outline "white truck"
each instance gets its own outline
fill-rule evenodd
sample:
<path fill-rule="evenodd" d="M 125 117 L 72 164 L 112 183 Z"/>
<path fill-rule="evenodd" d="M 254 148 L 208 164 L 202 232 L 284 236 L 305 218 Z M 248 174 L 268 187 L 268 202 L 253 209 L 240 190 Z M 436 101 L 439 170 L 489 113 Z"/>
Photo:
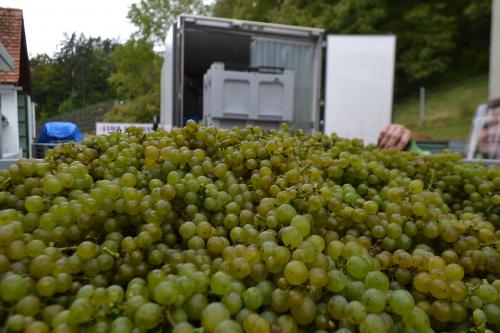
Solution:
<path fill-rule="evenodd" d="M 254 124 L 272 128 L 285 121 L 294 127 L 303 129 L 308 132 L 323 131 L 329 133 L 335 132 L 342 136 L 363 138 L 367 143 L 373 142 L 384 125 L 391 122 L 396 38 L 392 35 L 379 36 L 339 35 L 326 36 L 323 29 L 189 15 L 182 14 L 171 27 L 166 38 L 165 59 L 162 71 L 162 81 L 160 126 L 166 128 L 183 125 L 188 118 L 200 120 L 222 127 L 243 126 L 247 124 Z"/>

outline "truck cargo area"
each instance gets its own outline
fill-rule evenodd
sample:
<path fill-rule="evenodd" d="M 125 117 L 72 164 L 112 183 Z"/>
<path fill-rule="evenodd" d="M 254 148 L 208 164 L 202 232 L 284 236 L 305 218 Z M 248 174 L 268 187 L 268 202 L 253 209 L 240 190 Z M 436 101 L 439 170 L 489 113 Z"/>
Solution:
<path fill-rule="evenodd" d="M 186 15 L 182 14 L 167 35 L 164 67 L 162 71 L 162 108 L 161 125 L 166 128 L 173 126 L 180 126 L 190 119 L 209 121 L 216 126 L 227 127 L 234 125 L 257 124 L 266 127 L 276 127 L 281 121 L 288 121 L 292 126 L 310 131 L 318 129 L 320 102 L 322 45 L 324 33 L 322 29 L 288 26 L 276 24 Z M 222 114 L 209 116 L 206 107 L 207 85 L 204 85 L 204 77 L 208 72 L 211 79 L 229 78 L 222 80 L 224 88 L 207 87 L 214 98 L 221 98 L 212 105 L 228 105 L 227 111 L 221 110 Z M 249 105 L 236 105 L 238 101 Z M 233 98 L 225 99 L 225 95 Z"/>
<path fill-rule="evenodd" d="M 231 33 L 217 29 L 197 26 L 192 24 L 188 24 L 185 29 L 184 66 L 183 89 L 183 123 L 188 119 L 202 120 L 203 116 L 203 77 L 213 63 L 219 62 L 236 69 L 244 70 L 250 67 L 250 52 L 251 36 L 247 34 L 235 32 Z"/>

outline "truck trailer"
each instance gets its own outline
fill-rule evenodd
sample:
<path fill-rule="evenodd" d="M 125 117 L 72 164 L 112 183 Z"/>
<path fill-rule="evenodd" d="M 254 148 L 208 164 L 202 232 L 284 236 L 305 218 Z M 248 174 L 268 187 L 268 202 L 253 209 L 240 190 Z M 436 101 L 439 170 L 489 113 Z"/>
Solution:
<path fill-rule="evenodd" d="M 359 137 L 371 143 L 385 124 L 391 121 L 396 38 L 392 35 L 377 36 L 343 35 L 326 35 L 324 29 L 181 14 L 170 28 L 166 37 L 162 81 L 160 126 L 167 129 L 173 126 L 181 126 L 189 119 L 201 120 L 218 127 L 230 128 L 234 126 L 257 125 L 267 128 L 275 128 L 282 122 L 287 122 L 293 127 L 309 132 L 323 131 L 349 137 Z"/>

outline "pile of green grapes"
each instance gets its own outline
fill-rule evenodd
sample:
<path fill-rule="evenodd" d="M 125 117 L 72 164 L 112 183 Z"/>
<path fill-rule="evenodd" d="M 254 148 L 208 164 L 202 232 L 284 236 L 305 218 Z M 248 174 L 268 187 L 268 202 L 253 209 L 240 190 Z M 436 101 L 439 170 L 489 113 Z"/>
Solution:
<path fill-rule="evenodd" d="M 66 332 L 283 333 L 314 332 L 361 333 L 500 332 L 500 168 L 462 162 L 461 157 L 450 152 L 421 158 L 411 153 L 377 149 L 360 141 L 287 129 L 265 131 L 258 127 L 226 130 L 203 126 L 189 120 L 186 127 L 146 134 L 136 127 L 126 132 L 94 137 L 79 144 L 63 144 L 47 152 L 44 161 L 21 160 L 0 173 L 0 329 L 5 332 Z"/>

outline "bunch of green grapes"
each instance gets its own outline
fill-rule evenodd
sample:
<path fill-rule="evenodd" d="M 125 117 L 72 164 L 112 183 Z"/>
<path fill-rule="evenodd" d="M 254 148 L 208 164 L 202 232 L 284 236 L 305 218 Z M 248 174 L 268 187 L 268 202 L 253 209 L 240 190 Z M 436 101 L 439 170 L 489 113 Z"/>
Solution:
<path fill-rule="evenodd" d="M 310 134 L 282 125 L 279 131 L 254 127 L 219 129 L 188 121 L 185 127 L 146 133 L 135 127 L 126 132 L 94 137 L 79 143 L 62 144 L 47 152 L 43 161 L 24 159 L 0 172 L 0 327 L 6 332 L 124 332 L 224 333 L 331 332 L 345 333 L 402 332 L 495 332 L 500 330 L 500 230 L 500 168 L 461 162 L 461 157 L 450 152 L 423 158 L 408 152 L 385 150 L 334 135 Z"/>

